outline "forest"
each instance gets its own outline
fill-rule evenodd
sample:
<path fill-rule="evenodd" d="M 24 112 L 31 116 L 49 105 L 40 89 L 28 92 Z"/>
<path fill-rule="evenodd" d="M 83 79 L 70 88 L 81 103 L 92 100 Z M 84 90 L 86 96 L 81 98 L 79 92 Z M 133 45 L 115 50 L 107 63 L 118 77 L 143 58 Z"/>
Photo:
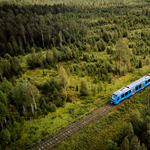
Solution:
<path fill-rule="evenodd" d="M 77 120 L 96 109 L 108 103 L 113 92 L 149 73 L 150 57 L 150 2 L 147 0 L 109 0 L 105 1 L 101 0 L 91 0 L 85 1 L 59 0 L 55 1 L 41 0 L 23 1 L 25 0 L 0 0 L 0 149 L 29 149 L 60 129 Z M 108 141 L 104 140 L 101 149 L 117 149 L 122 150 L 135 149 L 141 149 L 145 150 L 150 148 L 150 143 L 148 142 L 149 134 L 149 113 L 141 114 L 141 110 L 136 110 L 134 113 L 128 112 L 130 115 L 126 117 L 128 121 L 125 126 L 120 127 L 120 132 L 124 135 L 119 135 L 115 131 L 114 135 L 118 135 L 120 138 L 114 140 L 110 138 Z M 147 103 L 139 101 L 138 109 L 141 106 L 145 110 Z M 132 115 L 137 117 L 136 123 L 131 121 Z M 82 149 L 83 147 L 77 147 L 73 145 L 72 149 Z M 62 149 L 70 149 L 64 145 L 62 144 Z M 138 148 L 133 148 L 136 142 Z M 121 116 L 126 113 L 119 112 Z M 148 93 L 145 89 L 144 93 Z M 108 121 L 106 115 L 106 122 Z"/>

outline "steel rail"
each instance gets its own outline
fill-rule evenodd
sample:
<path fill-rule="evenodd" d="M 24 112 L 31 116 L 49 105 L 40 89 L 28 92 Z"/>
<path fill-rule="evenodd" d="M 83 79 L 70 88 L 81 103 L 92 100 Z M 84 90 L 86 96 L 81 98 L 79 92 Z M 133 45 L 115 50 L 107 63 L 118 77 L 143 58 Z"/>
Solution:
<path fill-rule="evenodd" d="M 116 109 L 126 102 L 130 100 L 129 98 L 128 98 L 116 105 L 113 105 L 107 104 L 101 107 L 96 110 L 73 123 L 60 130 L 56 132 L 50 136 L 48 137 L 46 141 L 42 141 L 36 146 L 31 149 L 32 150 L 48 150 L 53 148 L 57 146 L 63 141 L 67 139 L 76 132 L 83 128 L 85 126 L 93 122 L 99 118 L 105 116 L 110 112 L 115 109 Z M 132 97 L 137 94 L 139 93 L 139 92 L 131 96 Z M 149 88 L 148 86 L 147 88 Z M 146 89 L 145 87 L 144 89 Z"/>

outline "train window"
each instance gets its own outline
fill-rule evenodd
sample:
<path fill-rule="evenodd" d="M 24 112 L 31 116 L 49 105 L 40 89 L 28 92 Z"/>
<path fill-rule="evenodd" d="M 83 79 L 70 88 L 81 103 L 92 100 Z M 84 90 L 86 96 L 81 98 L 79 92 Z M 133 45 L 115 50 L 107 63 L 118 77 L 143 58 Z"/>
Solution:
<path fill-rule="evenodd" d="M 136 90 L 138 90 L 138 86 L 137 85 Z"/>
<path fill-rule="evenodd" d="M 139 88 L 141 88 L 141 84 L 140 83 Z"/>
<path fill-rule="evenodd" d="M 150 82 L 150 79 L 147 81 Z"/>
<path fill-rule="evenodd" d="M 145 83 L 147 84 L 147 80 Z"/>
<path fill-rule="evenodd" d="M 128 95 L 128 92 L 126 92 L 125 95 Z"/>
<path fill-rule="evenodd" d="M 130 95 L 131 91 L 131 89 L 129 92 Z"/>
<path fill-rule="evenodd" d="M 122 99 L 124 96 L 124 94 L 122 94 L 121 97 Z"/>
<path fill-rule="evenodd" d="M 119 96 L 117 100 L 118 102 L 119 98 Z"/>

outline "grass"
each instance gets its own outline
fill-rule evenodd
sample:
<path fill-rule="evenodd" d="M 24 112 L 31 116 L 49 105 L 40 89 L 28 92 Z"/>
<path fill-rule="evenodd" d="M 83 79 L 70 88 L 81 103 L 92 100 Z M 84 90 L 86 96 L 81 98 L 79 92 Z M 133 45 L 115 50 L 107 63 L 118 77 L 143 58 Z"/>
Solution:
<path fill-rule="evenodd" d="M 18 80 L 27 79 L 29 80 L 33 83 L 41 83 L 45 82 L 51 78 L 57 76 L 57 71 L 55 69 L 47 70 L 49 69 L 44 69 L 42 70 L 43 69 L 37 68 L 33 70 L 28 70 L 21 76 L 23 77 Z M 46 74 L 47 75 L 43 75 L 43 71 L 44 70 L 44 71 Z"/>

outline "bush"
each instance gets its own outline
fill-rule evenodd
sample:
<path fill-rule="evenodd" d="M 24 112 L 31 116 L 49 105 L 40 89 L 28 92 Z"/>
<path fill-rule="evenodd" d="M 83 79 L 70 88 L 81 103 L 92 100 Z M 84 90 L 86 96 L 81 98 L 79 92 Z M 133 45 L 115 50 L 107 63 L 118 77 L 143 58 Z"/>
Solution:
<path fill-rule="evenodd" d="M 57 105 L 57 107 L 61 107 L 65 104 L 65 100 L 64 102 L 61 97 L 57 97 L 56 107 Z"/>
<path fill-rule="evenodd" d="M 69 91 L 71 92 L 68 92 L 67 102 L 72 102 L 76 99 L 76 95 L 74 91 Z"/>
<path fill-rule="evenodd" d="M 94 77 L 93 83 L 95 84 L 99 82 L 98 78 L 96 77 Z"/>
<path fill-rule="evenodd" d="M 45 107 L 43 110 L 44 115 L 47 115 L 48 113 Z"/>
<path fill-rule="evenodd" d="M 69 114 L 73 114 L 75 109 L 76 108 L 69 108 Z"/>
<path fill-rule="evenodd" d="M 50 104 L 50 111 L 52 112 L 56 112 L 57 108 L 55 104 Z"/>
<path fill-rule="evenodd" d="M 87 96 L 88 94 L 87 83 L 83 80 L 81 81 L 80 92 L 81 96 Z"/>

